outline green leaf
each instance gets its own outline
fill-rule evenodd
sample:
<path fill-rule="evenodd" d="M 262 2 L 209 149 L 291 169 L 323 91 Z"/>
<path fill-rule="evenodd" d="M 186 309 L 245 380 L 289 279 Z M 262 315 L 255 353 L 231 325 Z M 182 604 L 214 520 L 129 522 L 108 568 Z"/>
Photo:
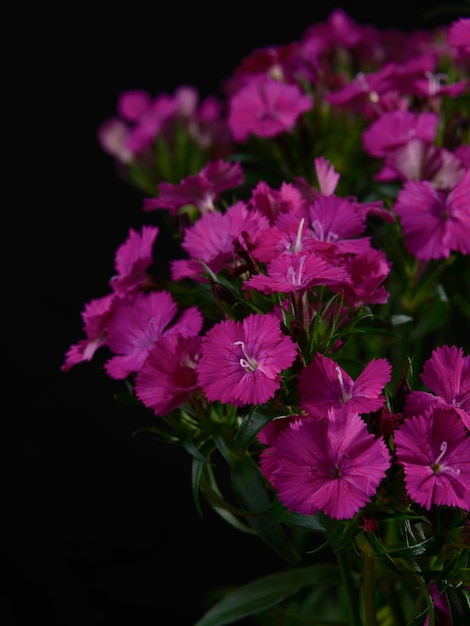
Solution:
<path fill-rule="evenodd" d="M 245 451 L 259 432 L 261 431 L 264 426 L 272 420 L 272 416 L 268 415 L 257 410 L 245 418 L 241 424 L 236 437 L 235 442 L 236 447 L 241 451 Z"/>
<path fill-rule="evenodd" d="M 324 533 L 328 529 L 321 523 L 316 515 L 306 515 L 296 512 L 290 512 L 279 502 L 275 502 L 274 507 L 273 507 L 277 517 L 281 523 L 300 530 L 305 530 L 311 532 L 319 532 Z"/>
<path fill-rule="evenodd" d="M 338 584 L 340 577 L 337 566 L 332 565 L 320 564 L 269 575 L 242 586 L 227 595 L 215 605 L 197 622 L 194 626 L 220 626 L 233 623 L 246 617 L 275 606 L 287 597 L 294 594 L 302 587 L 328 585 L 333 586 Z"/>
<path fill-rule="evenodd" d="M 247 521 L 257 533 L 261 539 L 289 563 L 297 563 L 300 559 L 272 509 L 272 505 L 259 471 L 256 466 L 247 461 L 239 461 L 232 464 L 231 469 L 232 486 L 241 506 L 250 513 L 247 517 Z"/>
<path fill-rule="evenodd" d="M 438 554 L 444 542 L 443 537 L 439 535 L 437 535 L 418 543 L 407 548 L 406 548 L 389 552 L 389 556 L 393 558 L 412 558 L 428 556 L 434 556 Z"/>
<path fill-rule="evenodd" d="M 446 594 L 452 619 L 452 624 L 459 625 L 470 624 L 470 591 L 462 585 L 459 587 L 447 587 Z"/>

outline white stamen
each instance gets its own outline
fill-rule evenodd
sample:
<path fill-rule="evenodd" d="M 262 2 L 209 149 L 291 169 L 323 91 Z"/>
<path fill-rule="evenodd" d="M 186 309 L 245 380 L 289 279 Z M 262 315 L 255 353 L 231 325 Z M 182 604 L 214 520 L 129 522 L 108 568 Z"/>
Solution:
<path fill-rule="evenodd" d="M 447 442 L 443 441 L 440 447 L 441 452 L 440 453 L 432 464 L 431 466 L 434 473 L 438 474 L 445 471 L 450 471 L 455 474 L 460 474 L 460 469 L 455 469 L 446 465 L 440 464 L 441 459 L 443 458 L 447 450 L 448 446 Z"/>
<path fill-rule="evenodd" d="M 342 372 L 342 371 L 338 366 L 334 369 L 336 369 L 338 380 L 340 385 L 341 391 L 342 396 L 341 399 L 343 403 L 347 402 L 352 396 L 352 392 L 347 392 L 345 386 L 343 377 Z"/>
<path fill-rule="evenodd" d="M 295 253 L 299 252 L 301 249 L 302 235 L 305 218 L 302 218 L 300 221 L 297 232 L 295 243 L 292 251 Z"/>
<path fill-rule="evenodd" d="M 242 341 L 237 341 L 232 344 L 241 346 L 242 351 L 245 358 L 239 358 L 239 362 L 243 369 L 251 372 L 257 370 L 258 364 L 256 360 L 248 354 L 245 347 L 245 343 Z"/>

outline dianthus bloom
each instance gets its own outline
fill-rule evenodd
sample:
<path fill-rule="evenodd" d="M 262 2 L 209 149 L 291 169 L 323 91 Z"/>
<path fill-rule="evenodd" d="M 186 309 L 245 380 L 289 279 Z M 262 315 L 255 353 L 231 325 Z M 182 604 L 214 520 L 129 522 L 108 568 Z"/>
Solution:
<path fill-rule="evenodd" d="M 196 365 L 200 354 L 200 336 L 184 337 L 178 333 L 173 333 L 164 336 L 155 343 L 143 367 L 136 376 L 135 389 L 137 397 L 148 407 L 153 409 L 157 415 L 163 415 L 177 408 L 189 399 L 192 391 L 197 387 L 196 374 Z"/>
<path fill-rule="evenodd" d="M 314 516 L 319 510 L 335 519 L 348 519 L 354 516 L 374 495 L 390 464 L 390 454 L 383 440 L 377 439 L 367 431 L 366 424 L 357 413 L 345 408 L 332 409 L 325 415 L 328 419 L 301 418 L 282 430 L 270 450 L 274 457 L 269 467 L 269 480 L 278 493 L 280 501 L 290 510 Z"/>
<path fill-rule="evenodd" d="M 410 497 L 419 504 L 429 510 L 432 505 L 458 507 L 464 510 L 470 510 L 470 439 L 466 430 L 456 411 L 451 408 L 436 406 L 430 408 L 424 415 L 406 419 L 394 435 L 394 439 L 398 463 L 404 467 L 406 488 Z"/>
<path fill-rule="evenodd" d="M 465 426 L 470 429 L 470 356 L 464 356 L 462 348 L 454 346 L 443 346 L 435 349 L 430 357 L 424 364 L 421 379 L 432 393 L 415 390 L 406 396 L 405 407 L 405 416 L 412 416 L 421 415 L 431 406 L 446 406 L 454 409 L 460 416 Z"/>
<path fill-rule="evenodd" d="M 445 192 L 434 189 L 429 181 L 407 181 L 399 193 L 394 209 L 402 223 L 405 244 L 411 254 L 422 260 L 448 258 L 453 251 L 470 255 L 470 170 L 465 175 L 449 194 Z"/>
<path fill-rule="evenodd" d="M 297 354 L 297 347 L 290 338 L 282 333 L 278 319 L 273 315 L 263 315 L 254 314 L 247 316 L 241 323 L 231 320 L 223 321 L 215 325 L 204 337 L 201 351 L 201 355 L 197 368 L 198 382 L 209 400 L 241 406 L 248 403 L 255 404 L 263 403 L 273 397 L 281 382 L 280 372 L 292 364 Z"/>
<path fill-rule="evenodd" d="M 159 194 L 158 198 L 148 198 L 144 200 L 144 210 L 149 211 L 160 209 L 169 209 L 172 215 L 176 215 L 179 209 L 186 205 L 194 205 L 202 213 L 215 210 L 215 203 L 224 191 L 242 184 L 244 177 L 242 169 L 239 163 L 229 163 L 220 159 L 213 162 L 209 162 L 195 175 L 188 176 L 176 184 L 165 182 L 158 184 Z"/>
<path fill-rule="evenodd" d="M 386 359 L 378 359 L 370 361 L 355 381 L 333 360 L 319 353 L 314 358 L 301 372 L 299 376 L 299 391 L 302 408 L 311 415 L 321 418 L 331 408 L 339 408 L 346 405 L 352 412 L 365 413 L 375 411 L 384 405 L 385 399 L 382 393 L 384 385 L 391 380 L 391 367 Z"/>
<path fill-rule="evenodd" d="M 153 246 L 159 231 L 158 227 L 144 226 L 140 234 L 131 228 L 127 240 L 116 250 L 115 261 L 116 275 L 111 278 L 110 287 L 122 297 L 137 289 L 151 286 L 152 282 L 147 270 L 153 262 Z"/>
<path fill-rule="evenodd" d="M 247 140 L 251 134 L 265 138 L 272 138 L 294 127 L 299 116 L 313 107 L 313 100 L 311 96 L 302 92 L 299 87 L 293 84 L 282 83 L 273 79 L 255 80 L 244 87 L 233 96 L 230 101 L 230 108 L 228 122 L 235 141 L 243 142 Z"/>
<path fill-rule="evenodd" d="M 143 366 L 155 342 L 168 333 L 177 332 L 182 335 L 188 337 L 197 335 L 202 327 L 203 319 L 199 310 L 195 307 L 189 307 L 175 320 L 179 308 L 167 291 L 151 292 L 147 295 L 138 292 L 133 298 L 123 299 L 119 301 L 113 316 L 107 326 L 107 345 L 114 354 L 104 366 L 109 376 L 115 379 L 123 379 L 133 372 L 138 372 Z"/>

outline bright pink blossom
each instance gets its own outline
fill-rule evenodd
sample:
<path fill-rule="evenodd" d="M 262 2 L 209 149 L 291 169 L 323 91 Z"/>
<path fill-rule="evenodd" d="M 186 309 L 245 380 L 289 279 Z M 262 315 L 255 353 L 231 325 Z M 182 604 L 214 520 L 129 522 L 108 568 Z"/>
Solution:
<path fill-rule="evenodd" d="M 95 299 L 86 304 L 82 312 L 83 328 L 86 338 L 71 346 L 66 353 L 65 360 L 61 368 L 62 371 L 69 371 L 73 366 L 85 361 L 90 361 L 93 357 L 97 349 L 107 344 L 106 328 L 108 323 L 112 316 L 117 296 L 113 293 L 101 298 Z"/>
<path fill-rule="evenodd" d="M 448 193 L 434 189 L 428 181 L 408 181 L 399 193 L 394 209 L 402 224 L 405 244 L 408 249 L 416 258 L 424 260 L 448 258 L 452 252 L 459 252 L 463 254 L 470 254 L 470 172 L 469 170 L 459 183 Z"/>
<path fill-rule="evenodd" d="M 192 391 L 197 388 L 196 365 L 199 358 L 201 340 L 199 336 L 185 337 L 177 333 L 171 333 L 162 337 L 154 344 L 144 365 L 137 374 L 135 382 L 135 391 L 138 398 L 148 407 L 153 409 L 157 415 L 164 415 L 180 406 L 189 399 Z"/>
<path fill-rule="evenodd" d="M 394 440 L 398 463 L 404 467 L 406 488 L 410 497 L 420 505 L 429 510 L 432 505 L 457 507 L 466 510 L 470 510 L 470 440 L 468 433 L 455 410 L 447 407 L 433 406 L 424 415 L 406 419 L 395 433 Z"/>
<path fill-rule="evenodd" d="M 356 255 L 345 258 L 344 267 L 348 275 L 347 279 L 341 284 L 332 286 L 332 291 L 343 293 L 345 302 L 351 306 L 358 307 L 368 304 L 382 304 L 388 301 L 389 295 L 383 283 L 389 275 L 391 266 L 383 252 L 370 247 L 369 249 Z"/>
<path fill-rule="evenodd" d="M 297 348 L 293 341 L 281 331 L 279 320 L 271 314 L 265 315 L 251 314 L 241 322 L 230 320 L 220 322 L 210 329 L 203 339 L 201 355 L 197 368 L 198 381 L 208 399 L 238 406 L 263 403 L 274 396 L 281 383 L 280 373 L 292 364 L 297 354 Z"/>
<path fill-rule="evenodd" d="M 272 79 L 254 80 L 232 96 L 229 103 L 229 113 L 228 122 L 235 141 L 244 142 L 252 135 L 269 139 L 292 129 L 301 115 L 313 107 L 313 100 L 311 96 L 302 92 L 296 85 L 283 83 Z"/>
<path fill-rule="evenodd" d="M 254 289 L 266 294 L 298 292 L 306 291 L 318 285 L 334 285 L 346 279 L 347 275 L 343 268 L 333 266 L 315 252 L 305 254 L 284 254 L 272 260 L 267 267 L 267 275 L 257 274 L 244 282 L 243 289 Z"/>
<path fill-rule="evenodd" d="M 340 409 L 331 409 L 323 420 L 303 418 L 292 423 L 281 431 L 269 452 L 273 455 L 269 467 L 269 480 L 278 494 L 280 500 L 289 510 L 311 515 L 321 511 L 334 519 L 350 519 L 374 496 L 390 464 L 390 454 L 383 440 L 377 439 L 367 431 L 366 425 L 359 415 L 345 406 Z"/>
<path fill-rule="evenodd" d="M 190 260 L 182 259 L 174 260 L 171 264 L 172 280 L 179 280 L 190 277 L 196 279 L 204 275 L 205 271 L 201 263 L 204 262 L 215 274 L 227 267 L 233 267 L 236 262 L 235 243 L 239 242 L 243 247 L 243 233 L 248 233 L 253 240 L 268 227 L 269 223 L 265 216 L 254 210 L 250 211 L 244 202 L 238 201 L 224 212 L 209 212 L 200 217 L 195 223 L 185 231 L 182 247 L 190 256 Z"/>
<path fill-rule="evenodd" d="M 460 416 L 466 427 L 470 430 L 470 356 L 464 356 L 463 349 L 455 346 L 443 346 L 435 349 L 430 357 L 424 364 L 421 379 L 432 393 L 416 390 L 412 391 L 406 396 L 405 407 L 405 415 L 410 416 L 422 415 L 430 406 L 445 406 L 454 409 Z"/>
<path fill-rule="evenodd" d="M 155 342 L 168 333 L 179 333 L 185 337 L 197 335 L 201 329 L 203 321 L 201 313 L 196 307 L 187 308 L 175 322 L 175 318 L 178 312 L 178 307 L 168 292 L 162 291 L 145 294 L 138 292 L 131 298 L 118 300 L 118 305 L 107 326 L 107 344 L 115 356 L 111 357 L 105 365 L 106 372 L 114 379 L 123 379 L 133 372 L 138 372 L 144 364 Z"/>
<path fill-rule="evenodd" d="M 153 262 L 153 246 L 159 231 L 158 227 L 144 226 L 140 234 L 131 228 L 127 240 L 118 248 L 115 257 L 115 266 L 117 274 L 110 280 L 110 285 L 114 291 L 123 296 L 139 288 L 144 288 L 150 286 L 152 282 L 147 270 Z"/>
<path fill-rule="evenodd" d="M 415 113 L 405 110 L 396 110 L 398 111 L 385 112 L 364 131 L 362 136 L 364 148 L 369 155 L 376 157 L 385 157 L 413 139 L 420 139 L 431 144 L 434 140 L 439 119 L 436 114 L 427 112 L 421 113 Z"/>
<path fill-rule="evenodd" d="M 176 214 L 179 209 L 186 205 L 194 205 L 202 213 L 215 210 L 215 203 L 223 192 L 231 188 L 239 186 L 243 183 L 243 172 L 239 163 L 230 163 L 220 159 L 216 161 L 207 163 L 198 174 L 186 177 L 178 184 L 163 182 L 158 185 L 159 193 L 158 198 L 148 198 L 144 200 L 144 210 L 149 211 L 157 209 L 169 209 L 172 214 Z"/>
<path fill-rule="evenodd" d="M 332 359 L 319 353 L 314 358 L 300 373 L 298 380 L 301 407 L 309 414 L 315 417 L 324 417 L 330 408 L 340 408 L 346 405 L 352 412 L 365 413 L 375 411 L 384 405 L 385 399 L 382 393 L 384 386 L 391 380 L 391 367 L 386 359 L 375 359 L 369 362 L 355 381 Z"/>
<path fill-rule="evenodd" d="M 457 59 L 461 60 L 465 59 L 470 61 L 470 18 L 461 17 L 450 25 L 448 36 L 448 43 L 455 48 Z"/>

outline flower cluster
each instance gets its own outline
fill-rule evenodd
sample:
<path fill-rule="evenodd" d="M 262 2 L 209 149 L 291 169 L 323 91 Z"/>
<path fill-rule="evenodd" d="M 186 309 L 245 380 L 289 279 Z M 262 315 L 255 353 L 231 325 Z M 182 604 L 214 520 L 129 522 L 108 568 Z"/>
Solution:
<path fill-rule="evenodd" d="M 193 487 L 197 505 L 201 495 L 234 526 L 256 533 L 300 573 L 299 564 L 309 563 L 320 533 L 345 569 L 354 569 L 365 590 L 364 601 L 351 602 L 351 580 L 343 577 L 342 584 L 349 589 L 349 612 L 317 613 L 327 619 L 376 625 L 376 614 L 397 624 L 433 623 L 435 614 L 470 616 L 468 553 L 470 498 L 470 359 L 468 355 L 470 244 L 470 168 L 469 117 L 470 19 L 461 18 L 435 31 L 404 34 L 357 24 L 338 9 L 323 23 L 311 25 L 296 43 L 252 51 L 224 83 L 225 101 L 210 97 L 201 102 L 195 88 L 183 87 L 172 96 L 130 91 L 118 97 L 118 115 L 99 128 L 100 145 L 115 159 L 118 172 L 145 193 L 141 204 L 151 224 L 130 233 L 117 251 L 108 293 L 88 303 L 82 312 L 84 337 L 66 352 L 64 372 L 105 352 L 105 371 L 114 380 L 124 380 L 133 399 L 151 412 L 158 425 L 154 431 L 164 441 L 183 446 L 194 456 Z M 153 271 L 163 219 L 181 248 L 178 258 L 168 259 L 168 280 Z M 229 465 L 236 503 L 220 492 L 212 460 L 218 454 Z M 223 602 L 201 619 L 200 626 L 229 623 Z M 304 552 L 295 547 L 294 533 L 308 534 Z M 398 612 L 390 599 L 390 589 L 404 598 Z M 260 601 L 255 612 L 271 608 Z M 372 560 L 377 578 L 370 578 Z"/>

